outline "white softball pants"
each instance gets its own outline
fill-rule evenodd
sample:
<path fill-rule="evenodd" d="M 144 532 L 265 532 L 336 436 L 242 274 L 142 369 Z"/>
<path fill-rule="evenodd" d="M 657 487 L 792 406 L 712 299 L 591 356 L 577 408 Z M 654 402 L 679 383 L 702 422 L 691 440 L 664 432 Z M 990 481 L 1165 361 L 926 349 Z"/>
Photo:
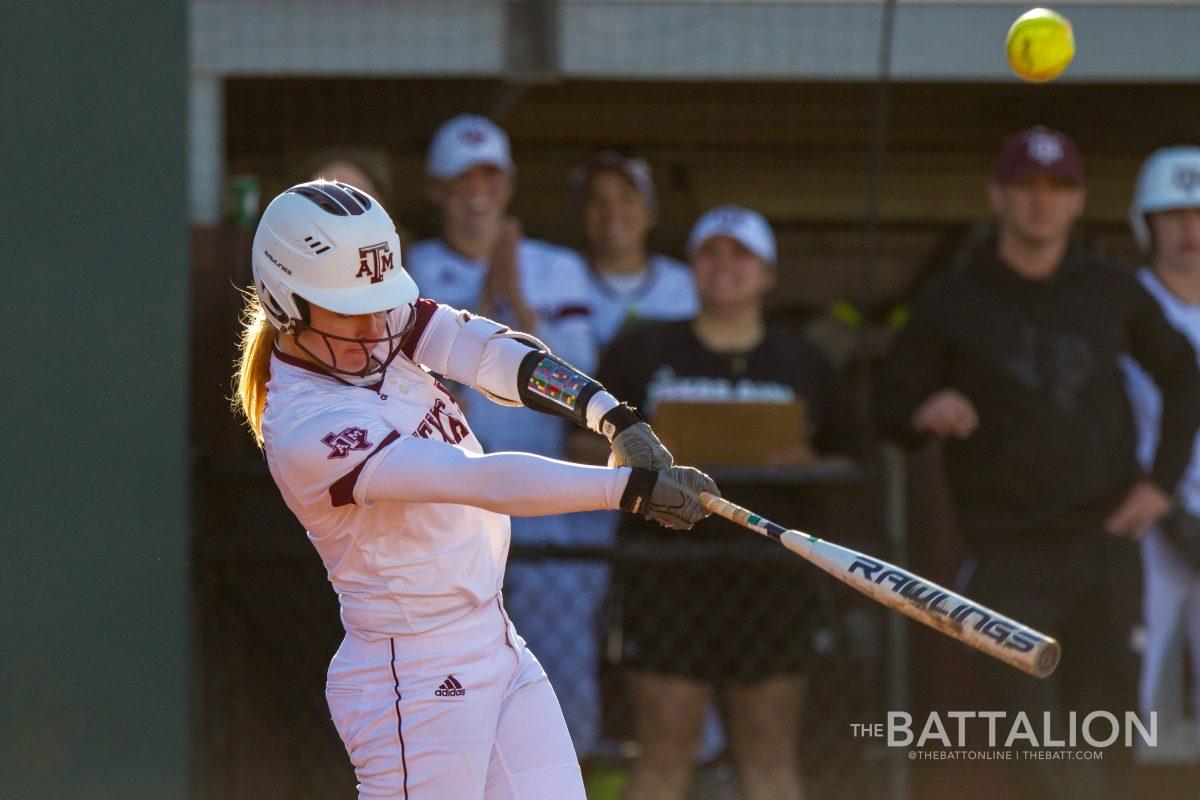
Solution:
<path fill-rule="evenodd" d="M 558 701 L 543 669 L 509 621 L 498 596 L 461 619 L 426 633 L 370 641 L 348 633 L 329 667 L 326 695 L 333 721 L 355 768 L 360 798 L 408 800 L 585 800 L 580 769 Z"/>
<path fill-rule="evenodd" d="M 1141 540 L 1141 548 L 1144 570 L 1144 615 L 1146 627 L 1146 649 L 1143 661 L 1140 685 L 1140 704 L 1142 712 L 1158 711 L 1160 725 L 1167 726 L 1182 720 L 1184 711 L 1184 654 L 1190 657 L 1193 669 L 1200 669 L 1200 576 L 1185 564 L 1159 530 L 1155 527 Z M 1200 680 L 1193 683 L 1193 707 L 1200 710 Z"/>

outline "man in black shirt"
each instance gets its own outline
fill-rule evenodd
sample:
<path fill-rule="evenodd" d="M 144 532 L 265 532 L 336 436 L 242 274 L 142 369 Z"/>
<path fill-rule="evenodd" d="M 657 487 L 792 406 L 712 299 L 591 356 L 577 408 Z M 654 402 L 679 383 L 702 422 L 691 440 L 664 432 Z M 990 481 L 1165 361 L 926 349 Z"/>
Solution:
<path fill-rule="evenodd" d="M 1171 497 L 1186 467 L 1200 415 L 1200 378 L 1191 346 L 1168 322 L 1132 274 L 1088 253 L 1071 233 L 1085 202 L 1082 168 L 1073 142 L 1062 134 L 1039 126 L 1008 138 L 1002 148 L 987 196 L 999 222 L 996 235 L 982 242 L 964 263 L 937 278 L 918 297 L 911 320 L 898 337 L 882 376 L 875 412 L 884 435 L 910 444 L 931 436 L 944 440 L 947 472 L 959 527 L 973 555 L 962 571 L 966 595 L 1062 640 L 1063 664 L 1053 677 L 1040 682 L 993 662 L 984 672 L 991 698 L 1012 715 L 1024 710 L 1040 732 L 1043 711 L 1055 713 L 1055 737 L 1064 732 L 1062 711 L 1134 710 L 1137 662 L 1130 639 L 1138 619 L 1139 560 L 1135 540 L 1170 509 Z M 1117 358 L 1130 353 L 1156 381 L 1163 395 L 1162 442 L 1151 470 L 1143 474 L 1135 457 L 1135 435 Z M 1015 773 L 1025 797 L 1102 797 L 1120 790 L 1095 769 L 1073 769 L 1064 761 L 1028 761 Z M 1114 768 L 1129 757 L 1120 742 L 1104 754 L 1103 764 Z"/>

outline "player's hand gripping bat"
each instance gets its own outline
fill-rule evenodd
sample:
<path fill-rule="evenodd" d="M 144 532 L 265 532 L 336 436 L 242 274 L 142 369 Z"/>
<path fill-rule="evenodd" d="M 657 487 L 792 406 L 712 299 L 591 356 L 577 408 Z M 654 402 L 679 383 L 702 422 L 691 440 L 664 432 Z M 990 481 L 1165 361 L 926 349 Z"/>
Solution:
<path fill-rule="evenodd" d="M 881 603 L 1036 677 L 1045 678 L 1053 672 L 1060 660 L 1061 646 L 1054 639 L 892 564 L 798 531 L 786 529 L 720 497 L 702 491 L 699 498 L 707 510 L 781 543 L 788 549 L 850 586 Z"/>

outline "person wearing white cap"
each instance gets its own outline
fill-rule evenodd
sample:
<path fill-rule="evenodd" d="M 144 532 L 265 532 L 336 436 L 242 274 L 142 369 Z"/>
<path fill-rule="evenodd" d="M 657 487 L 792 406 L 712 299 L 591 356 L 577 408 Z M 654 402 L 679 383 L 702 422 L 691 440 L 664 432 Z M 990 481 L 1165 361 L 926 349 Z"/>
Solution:
<path fill-rule="evenodd" d="M 1171 740 L 1189 742 L 1193 753 L 1200 744 L 1200 731 L 1185 719 L 1185 653 L 1189 654 L 1193 670 L 1200 665 L 1200 437 L 1196 438 L 1185 476 L 1176 488 L 1174 509 L 1142 538 L 1140 544 L 1144 571 L 1144 617 L 1146 633 L 1138 702 L 1144 718 L 1156 711 L 1161 731 Z M 1129 218 L 1139 246 L 1149 256 L 1149 265 L 1138 272 L 1138 279 L 1161 306 L 1168 320 L 1200 350 L 1200 145 L 1163 148 L 1148 157 L 1139 175 Z M 1138 433 L 1139 458 L 1145 470 L 1151 467 L 1160 432 L 1161 395 L 1151 377 L 1131 359 L 1125 359 L 1133 414 Z M 1200 708 L 1200 682 L 1192 681 L 1192 708 Z"/>
<path fill-rule="evenodd" d="M 595 368 L 597 347 L 590 324 L 590 288 L 586 268 L 572 250 L 521 236 L 520 225 L 506 214 L 515 186 L 515 169 L 506 132 L 486 117 L 464 114 L 447 121 L 434 133 L 427 156 L 428 196 L 441 212 L 442 234 L 409 248 L 406 264 L 426 296 L 532 333 L 565 359 L 583 371 Z M 518 561 L 512 562 L 506 577 L 506 602 L 508 610 L 534 648 L 563 699 L 563 708 L 578 751 L 586 757 L 598 732 L 598 704 L 592 663 L 580 667 L 578 655 L 593 649 L 580 635 L 571 612 L 584 608 L 578 598 L 588 590 L 576 573 L 593 565 L 556 560 Z M 469 388 L 458 392 L 471 412 L 473 429 L 489 451 L 525 451 L 560 459 L 565 457 L 567 428 L 562 421 L 521 408 L 504 407 L 487 401 Z M 564 515 L 514 518 L 511 537 L 520 545 L 570 545 L 578 539 L 576 521 Z"/>
<path fill-rule="evenodd" d="M 797 800 L 803 795 L 796 745 L 806 674 L 811 667 L 823 588 L 802 564 L 772 559 L 762 540 L 749 537 L 726 521 L 712 519 L 696 528 L 698 544 L 658 536 L 651 528 L 622 521 L 617 540 L 624 552 L 615 569 L 613 606 L 619 616 L 622 666 L 627 676 L 641 756 L 633 765 L 624 800 L 682 798 L 687 788 L 710 702 L 720 696 L 724 726 L 745 800 Z M 798 403 L 804 408 L 809 441 L 781 441 L 769 461 L 780 466 L 801 466 L 845 451 L 843 406 L 837 374 L 819 349 L 792 331 L 765 319 L 763 302 L 776 283 L 776 245 L 771 228 L 759 213 L 736 206 L 721 206 L 701 216 L 686 244 L 700 299 L 700 311 L 692 320 L 642 321 L 619 333 L 603 356 L 600 371 L 652 421 L 662 401 Z M 794 520 L 797 512 L 787 491 L 747 482 L 735 488 L 738 497 L 758 511 Z M 657 548 L 670 549 L 670 560 L 637 557 Z"/>
<path fill-rule="evenodd" d="M 687 319 L 699 310 L 695 282 L 689 266 L 647 248 L 647 238 L 655 222 L 657 199 L 650 169 L 645 161 L 607 149 L 591 154 L 570 173 L 570 201 L 577 213 L 584 238 L 582 257 L 589 279 L 589 317 L 598 346 L 605 347 L 624 325 L 638 319 Z M 601 636 L 574 639 L 571 647 L 558 650 L 559 659 L 544 658 L 548 672 L 568 675 L 573 689 L 565 711 L 581 758 L 600 750 L 601 705 L 599 675 Z M 597 628 L 610 579 L 610 568 L 605 562 L 562 564 L 557 579 L 578 589 L 560 611 L 560 628 Z M 612 546 L 620 515 L 601 511 L 575 515 L 576 543 L 588 546 Z M 603 463 L 607 455 L 602 439 L 572 432 L 568 440 L 568 455 L 586 462 Z M 519 600 L 509 608 L 518 615 Z"/>
<path fill-rule="evenodd" d="M 518 221 L 506 215 L 515 187 L 515 170 L 507 135 L 493 121 L 481 116 L 462 114 L 446 122 L 435 132 L 427 153 L 428 196 L 441 212 L 442 233 L 409 247 L 406 266 L 427 297 L 487 317 L 535 335 L 582 370 L 592 369 L 596 361 L 596 350 L 588 320 L 586 271 L 570 250 L 522 236 Z M 534 415 L 481 402 L 471 394 L 476 431 L 489 449 L 522 449 L 553 457 L 562 455 L 563 427 Z"/>
<path fill-rule="evenodd" d="M 647 246 L 648 236 L 656 221 L 657 197 L 650 169 L 644 160 L 605 150 L 593 154 L 571 172 L 572 200 L 578 211 L 585 241 L 584 256 L 591 280 L 591 321 L 600 345 L 605 346 L 627 322 L 638 319 L 686 319 L 695 315 L 699 308 L 694 278 L 686 265 L 659 253 L 650 252 Z"/>

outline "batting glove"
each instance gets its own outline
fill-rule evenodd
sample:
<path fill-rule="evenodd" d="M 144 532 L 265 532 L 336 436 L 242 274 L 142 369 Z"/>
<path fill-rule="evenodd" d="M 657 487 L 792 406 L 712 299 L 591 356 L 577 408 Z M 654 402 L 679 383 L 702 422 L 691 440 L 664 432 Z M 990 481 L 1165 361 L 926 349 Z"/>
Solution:
<path fill-rule="evenodd" d="M 666 527 L 679 530 L 688 530 L 697 522 L 707 517 L 709 513 L 700 502 L 699 493 L 706 492 L 720 497 L 719 489 L 709 476 L 691 467 L 676 467 L 659 471 L 634 467 L 621 500 L 621 510 L 642 515 L 645 519 L 655 521 Z"/>
<path fill-rule="evenodd" d="M 645 468 L 655 470 L 667 469 L 673 466 L 673 456 L 656 436 L 648 424 L 644 422 L 633 408 L 623 403 L 605 414 L 599 427 L 610 442 L 612 450 L 608 462 L 610 467 L 624 466 Z"/>

